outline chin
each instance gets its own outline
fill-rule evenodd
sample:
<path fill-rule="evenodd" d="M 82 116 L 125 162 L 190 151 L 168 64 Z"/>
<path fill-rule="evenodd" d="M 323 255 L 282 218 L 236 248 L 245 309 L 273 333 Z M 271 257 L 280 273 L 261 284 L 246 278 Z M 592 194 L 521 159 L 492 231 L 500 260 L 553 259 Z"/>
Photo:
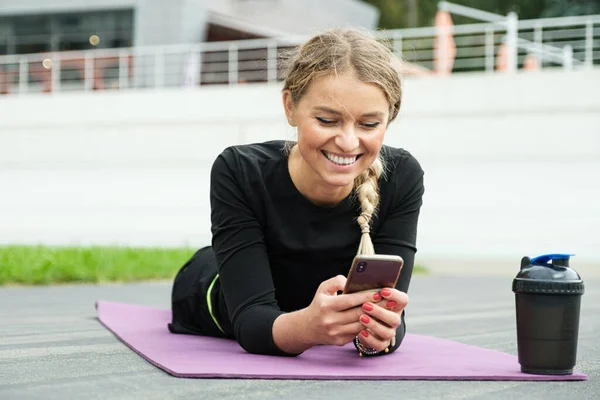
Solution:
<path fill-rule="evenodd" d="M 354 184 L 354 178 L 350 179 L 351 178 L 335 178 L 325 177 L 324 181 L 329 186 L 342 188 L 347 187 Z"/>
<path fill-rule="evenodd" d="M 355 176 L 354 174 L 341 174 L 321 173 L 321 178 L 325 184 L 334 187 L 343 188 L 354 184 Z"/>

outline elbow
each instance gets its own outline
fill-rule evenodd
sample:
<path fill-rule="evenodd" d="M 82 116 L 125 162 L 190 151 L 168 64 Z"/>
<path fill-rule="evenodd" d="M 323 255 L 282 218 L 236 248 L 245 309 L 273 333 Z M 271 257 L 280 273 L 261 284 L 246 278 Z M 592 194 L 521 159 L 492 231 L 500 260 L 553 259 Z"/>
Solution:
<path fill-rule="evenodd" d="M 246 352 L 250 354 L 264 355 L 268 355 L 269 351 L 261 343 L 246 335 L 244 335 L 244 332 L 236 332 L 237 341 L 241 348 Z"/>
<path fill-rule="evenodd" d="M 257 309 L 250 309 L 240 315 L 233 321 L 233 329 L 236 341 L 247 353 L 261 355 L 290 356 L 297 356 L 297 354 L 290 354 L 283 351 L 275 344 L 272 331 L 273 323 L 277 316 L 281 314 L 280 310 L 270 309 L 263 310 L 259 314 Z"/>
<path fill-rule="evenodd" d="M 296 357 L 302 353 L 295 354 L 287 353 L 278 348 L 273 341 L 271 337 L 265 340 L 258 341 L 251 338 L 244 340 L 244 335 L 238 336 L 239 338 L 237 341 L 240 346 L 249 354 L 264 355 L 276 356 L 289 357 Z"/>

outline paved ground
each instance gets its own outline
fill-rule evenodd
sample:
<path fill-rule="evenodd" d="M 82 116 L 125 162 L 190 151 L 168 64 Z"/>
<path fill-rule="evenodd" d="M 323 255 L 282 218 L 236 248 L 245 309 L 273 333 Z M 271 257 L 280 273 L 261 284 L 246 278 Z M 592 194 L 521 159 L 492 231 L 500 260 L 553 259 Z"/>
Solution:
<path fill-rule="evenodd" d="M 589 374 L 590 380 L 586 382 L 446 382 L 412 381 L 383 382 L 361 381 L 295 381 L 178 379 L 170 376 L 150 365 L 123 345 L 95 319 L 94 300 L 101 299 L 130 302 L 168 308 L 170 286 L 165 283 L 93 286 L 71 286 L 44 288 L 0 288 L 0 399 L 161 399 L 191 397 L 206 399 L 250 398 L 255 399 L 364 399 L 374 395 L 382 399 L 509 399 L 516 398 L 539 399 L 600 399 L 600 346 L 598 335 L 600 328 L 600 278 L 587 279 L 587 292 L 584 296 L 577 369 Z M 416 276 L 410 291 L 411 300 L 408 323 L 410 332 L 437 336 L 516 354 L 513 296 L 509 274 L 468 277 L 459 275 L 445 276 Z"/>

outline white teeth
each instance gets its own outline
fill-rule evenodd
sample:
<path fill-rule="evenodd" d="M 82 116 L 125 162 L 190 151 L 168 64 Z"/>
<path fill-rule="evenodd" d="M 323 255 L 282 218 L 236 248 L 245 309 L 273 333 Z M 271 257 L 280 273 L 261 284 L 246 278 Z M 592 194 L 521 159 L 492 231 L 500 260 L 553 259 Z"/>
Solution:
<path fill-rule="evenodd" d="M 349 165 L 355 162 L 357 158 L 356 156 L 352 157 L 341 157 L 330 154 L 326 152 L 324 152 L 325 156 L 331 161 L 339 165 Z"/>

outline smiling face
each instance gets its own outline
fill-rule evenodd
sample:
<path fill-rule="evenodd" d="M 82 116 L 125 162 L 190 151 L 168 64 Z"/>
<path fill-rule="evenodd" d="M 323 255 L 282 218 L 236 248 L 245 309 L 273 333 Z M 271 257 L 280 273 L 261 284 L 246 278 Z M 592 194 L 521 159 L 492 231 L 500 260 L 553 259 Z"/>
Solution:
<path fill-rule="evenodd" d="M 283 98 L 288 122 L 298 130 L 298 143 L 290 155 L 290 174 L 299 191 L 312 201 L 320 203 L 335 203 L 340 201 L 351 192 L 355 178 L 370 166 L 377 157 L 382 146 L 389 116 L 390 105 L 384 93 L 377 85 L 361 81 L 353 70 L 337 75 L 327 75 L 313 81 L 300 100 L 294 103 L 289 91 L 284 91 Z"/>

